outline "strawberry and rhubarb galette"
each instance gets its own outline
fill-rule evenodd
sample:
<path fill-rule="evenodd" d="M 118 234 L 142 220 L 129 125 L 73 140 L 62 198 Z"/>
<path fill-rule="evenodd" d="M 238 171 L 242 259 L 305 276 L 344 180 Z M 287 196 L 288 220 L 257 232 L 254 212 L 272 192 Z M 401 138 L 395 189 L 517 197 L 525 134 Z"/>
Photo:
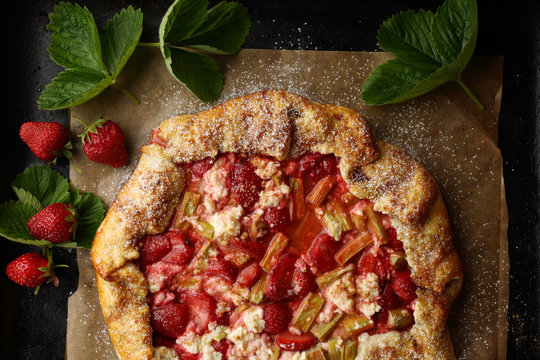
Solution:
<path fill-rule="evenodd" d="M 452 241 L 447 214 L 438 187 L 427 171 L 398 148 L 376 139 L 359 113 L 344 107 L 319 104 L 285 91 L 265 91 L 236 98 L 203 113 L 173 117 L 156 128 L 149 144 L 143 147 L 139 165 L 117 196 L 95 238 L 92 254 L 103 313 L 114 346 L 121 359 L 446 359 L 455 358 L 446 322 L 452 302 L 459 292 L 463 275 Z"/>

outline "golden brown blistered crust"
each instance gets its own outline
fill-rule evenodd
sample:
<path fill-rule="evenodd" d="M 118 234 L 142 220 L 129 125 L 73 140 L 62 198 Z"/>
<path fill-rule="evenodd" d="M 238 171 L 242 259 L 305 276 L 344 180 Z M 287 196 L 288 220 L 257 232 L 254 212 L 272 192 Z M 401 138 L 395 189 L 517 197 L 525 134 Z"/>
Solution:
<path fill-rule="evenodd" d="M 416 306 L 414 311 L 415 323 L 411 330 L 361 337 L 358 359 L 455 359 L 446 323 L 451 304 L 460 291 L 462 280 L 461 265 L 453 245 L 447 213 L 435 181 L 427 171 L 398 148 L 375 138 L 362 115 L 349 108 L 315 103 L 295 94 L 278 90 L 260 92 L 233 99 L 200 114 L 176 116 L 159 125 L 159 136 L 166 144 L 166 148 L 156 144 L 143 146 L 141 159 L 130 179 L 117 196 L 95 237 L 92 256 L 98 279 L 98 288 L 103 311 L 115 349 L 121 359 L 175 359 L 174 350 L 152 348 L 148 306 L 145 302 L 148 288 L 142 272 L 130 261 L 138 257 L 137 241 L 142 235 L 159 233 L 166 229 L 183 188 L 183 172 L 176 164 L 190 162 L 223 152 L 238 152 L 271 156 L 282 159 L 295 157 L 307 151 L 333 153 L 340 158 L 340 170 L 354 195 L 373 201 L 375 209 L 389 215 L 405 250 L 413 281 L 418 285 Z"/>

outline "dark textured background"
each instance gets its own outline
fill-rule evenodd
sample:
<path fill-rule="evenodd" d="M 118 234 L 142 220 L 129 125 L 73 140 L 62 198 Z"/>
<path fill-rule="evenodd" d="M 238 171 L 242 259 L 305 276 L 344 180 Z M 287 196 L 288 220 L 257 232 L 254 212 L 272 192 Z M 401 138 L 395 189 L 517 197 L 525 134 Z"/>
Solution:
<path fill-rule="evenodd" d="M 540 249 L 539 193 L 540 178 L 540 1 L 479 1 L 479 36 L 476 54 L 505 56 L 504 85 L 499 130 L 510 219 L 509 234 L 509 250 L 511 262 L 508 359 L 540 359 Z M 44 111 L 37 108 L 36 101 L 41 91 L 61 69 L 49 59 L 46 49 L 50 40 L 46 29 L 47 15 L 58 1 L 3 0 L 2 5 L 2 37 L 4 65 L 2 73 L 4 129 L 0 136 L 2 173 L 0 187 L 1 202 L 14 198 L 9 183 L 28 165 L 39 162 L 18 137 L 18 129 L 24 121 L 57 121 L 67 124 L 67 111 Z M 404 9 L 428 8 L 434 10 L 442 1 L 365 0 L 349 1 L 299 1 L 246 0 L 253 24 L 245 48 L 377 51 L 376 33 L 381 21 Z M 78 276 L 75 251 L 54 249 L 56 263 L 70 264 L 70 269 L 57 271 L 61 281 L 59 288 L 45 285 L 36 297 L 30 289 L 19 287 L 0 274 L 1 288 L 2 330 L 0 359 L 64 359 L 67 302 L 68 296 L 76 290 Z M 130 4 L 141 8 L 144 14 L 144 28 L 141 41 L 157 41 L 157 30 L 162 16 L 172 1 L 151 1 L 96 0 L 76 2 L 89 8 L 100 28 L 120 9 Z M 0 268 L 4 269 L 8 262 L 31 248 L 0 239 L 2 246 Z M 55 168 L 67 176 L 68 161 L 62 158 Z"/>

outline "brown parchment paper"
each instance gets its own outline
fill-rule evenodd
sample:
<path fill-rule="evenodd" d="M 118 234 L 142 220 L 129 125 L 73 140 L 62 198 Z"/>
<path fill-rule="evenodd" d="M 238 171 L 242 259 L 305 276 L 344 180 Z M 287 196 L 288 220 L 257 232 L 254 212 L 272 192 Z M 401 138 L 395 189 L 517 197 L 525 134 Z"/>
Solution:
<path fill-rule="evenodd" d="M 474 57 L 464 74 L 464 79 L 485 106 L 485 110 L 480 110 L 455 83 L 449 83 L 426 95 L 402 104 L 368 108 L 360 101 L 360 90 L 364 79 L 376 65 L 390 59 L 387 53 L 266 50 L 243 50 L 237 54 L 219 58 L 226 79 L 222 95 L 216 103 L 251 92 L 272 88 L 280 88 L 298 93 L 318 102 L 342 105 L 364 112 L 377 137 L 401 147 L 430 170 L 439 183 L 451 219 L 455 242 L 463 265 L 465 279 L 463 289 L 453 308 L 449 321 L 450 330 L 458 359 L 505 359 L 506 353 L 508 286 L 507 219 L 502 172 L 502 159 L 497 144 L 497 128 L 502 86 L 502 57 Z M 89 123 L 101 116 L 116 121 L 125 131 L 130 159 L 126 166 L 117 169 L 87 161 L 78 144 L 73 156 L 83 173 L 70 169 L 71 185 L 81 190 L 94 192 L 110 205 L 118 190 L 128 179 L 138 160 L 140 146 L 149 141 L 152 129 L 175 114 L 199 112 L 213 106 L 201 102 L 170 76 L 157 49 L 138 48 L 117 81 L 120 85 L 130 90 L 141 102 L 138 106 L 112 87 L 91 101 L 72 109 L 72 113 Z M 69 298 L 66 357 L 70 360 L 116 359 L 102 318 L 89 251 L 78 250 L 80 278 L 78 290 Z M 73 135 L 83 131 L 80 125 L 72 119 L 71 128 Z"/>

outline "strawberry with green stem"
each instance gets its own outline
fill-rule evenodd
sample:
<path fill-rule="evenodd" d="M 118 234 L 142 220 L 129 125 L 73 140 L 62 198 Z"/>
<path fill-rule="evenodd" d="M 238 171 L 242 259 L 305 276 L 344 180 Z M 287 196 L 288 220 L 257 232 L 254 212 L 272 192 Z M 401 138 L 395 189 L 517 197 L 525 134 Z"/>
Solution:
<path fill-rule="evenodd" d="M 66 242 L 74 236 L 78 221 L 78 216 L 75 208 L 71 205 L 60 203 L 52 203 L 30 218 L 27 223 L 27 227 L 32 237 L 39 240 L 43 239 L 55 243 L 61 243 Z"/>
<path fill-rule="evenodd" d="M 73 161 L 71 152 L 72 144 L 69 138 L 69 133 L 66 127 L 57 122 L 26 122 L 21 125 L 19 134 L 20 138 L 27 144 L 35 156 L 44 161 L 55 164 L 57 158 L 64 156 L 68 158 L 73 166 L 80 172 L 80 171 Z"/>
<path fill-rule="evenodd" d="M 53 285 L 58 286 L 59 280 L 54 271 L 55 268 L 60 267 L 67 267 L 67 265 L 53 265 L 52 254 L 51 250 L 47 247 L 43 247 L 42 255 L 38 253 L 32 252 L 25 253 L 9 263 L 6 267 L 6 274 L 10 280 L 20 285 L 27 287 L 35 287 L 34 295 L 38 293 L 41 286 L 45 283 L 53 283 Z"/>
<path fill-rule="evenodd" d="M 85 128 L 84 132 L 78 136 L 82 138 L 83 150 L 89 159 L 95 162 L 106 164 L 116 168 L 124 165 L 128 159 L 128 155 L 125 143 L 125 136 L 121 128 L 115 122 L 101 118 L 89 126 L 79 118 L 75 117 Z"/>

